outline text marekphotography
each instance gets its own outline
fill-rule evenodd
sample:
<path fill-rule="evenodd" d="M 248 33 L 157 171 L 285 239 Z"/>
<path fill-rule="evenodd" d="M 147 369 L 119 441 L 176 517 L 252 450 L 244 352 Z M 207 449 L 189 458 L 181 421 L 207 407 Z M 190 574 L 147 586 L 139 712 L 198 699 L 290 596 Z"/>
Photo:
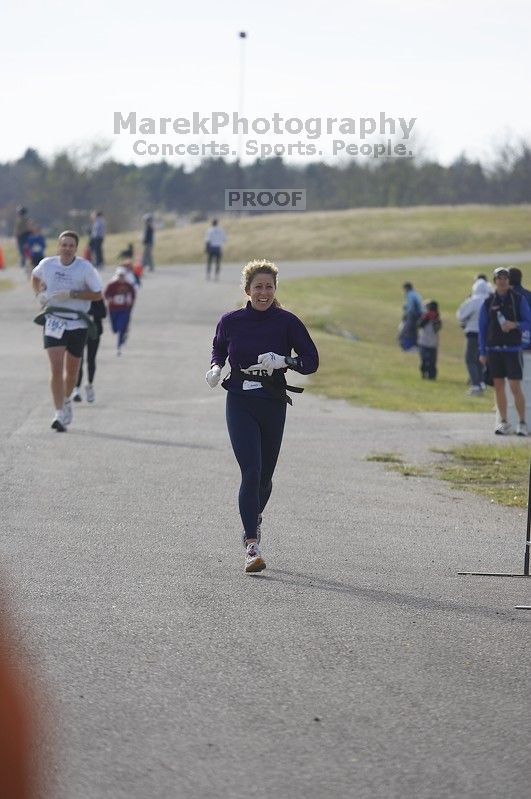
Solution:
<path fill-rule="evenodd" d="M 248 118 L 235 112 L 213 111 L 205 114 L 195 111 L 189 116 L 172 116 L 158 117 L 142 116 L 134 111 L 123 112 L 115 111 L 114 116 L 113 131 L 115 135 L 125 134 L 135 137 L 131 147 L 136 156 L 247 157 L 263 158 L 279 156 L 297 156 L 322 157 L 336 156 L 395 157 L 413 157 L 410 139 L 417 117 L 392 117 L 381 111 L 376 116 L 298 117 L 286 117 L 276 112 L 271 116 Z M 212 137 L 208 142 L 205 137 Z"/>

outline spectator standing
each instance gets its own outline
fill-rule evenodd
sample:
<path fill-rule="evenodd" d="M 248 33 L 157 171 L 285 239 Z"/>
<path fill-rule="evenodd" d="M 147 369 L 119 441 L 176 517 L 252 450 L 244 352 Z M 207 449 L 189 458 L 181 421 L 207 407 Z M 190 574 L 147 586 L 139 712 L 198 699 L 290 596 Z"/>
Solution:
<path fill-rule="evenodd" d="M 91 260 L 95 267 L 99 269 L 103 267 L 104 263 L 103 244 L 106 231 L 106 222 L 102 211 L 98 209 L 95 213 L 91 230 L 90 247 L 92 255 Z"/>
<path fill-rule="evenodd" d="M 144 248 L 142 259 L 142 264 L 143 268 L 148 268 L 150 272 L 154 271 L 153 251 L 154 243 L 154 231 L 153 214 L 146 214 L 144 217 L 144 230 L 142 243 Z"/>
<path fill-rule="evenodd" d="M 218 280 L 220 271 L 222 255 L 222 248 L 227 239 L 225 232 L 219 225 L 217 219 L 213 219 L 212 224 L 207 231 L 205 239 L 206 245 L 207 262 L 206 269 L 206 278 L 210 279 L 212 261 L 215 260 L 215 279 Z"/>
<path fill-rule="evenodd" d="M 39 226 L 34 226 L 33 230 L 27 241 L 30 250 L 32 265 L 33 267 L 37 266 L 44 257 L 46 246 L 46 241 Z"/>
<path fill-rule="evenodd" d="M 411 349 L 417 345 L 417 331 L 418 323 L 423 311 L 422 299 L 419 293 L 415 291 L 413 285 L 409 282 L 403 283 L 403 288 L 405 295 L 405 302 L 403 306 L 403 315 L 401 324 L 399 330 L 399 341 L 402 348 L 406 351 Z"/>
<path fill-rule="evenodd" d="M 477 277 L 476 275 L 476 280 L 474 284 L 475 285 L 480 281 L 484 281 L 488 290 L 489 295 L 490 294 L 494 293 L 494 288 L 492 284 L 488 279 L 487 275 L 483 273 L 478 273 Z"/>
<path fill-rule="evenodd" d="M 485 388 L 483 380 L 483 367 L 479 359 L 479 316 L 481 308 L 485 300 L 490 294 L 489 285 L 486 279 L 477 278 L 473 285 L 471 295 L 462 303 L 456 313 L 456 317 L 464 331 L 466 339 L 465 360 L 471 385 L 467 393 L 471 396 L 481 396 Z"/>
<path fill-rule="evenodd" d="M 29 218 L 27 208 L 20 206 L 17 209 L 17 214 L 14 231 L 20 256 L 20 264 L 21 268 L 25 268 L 28 256 L 28 252 L 27 248 L 28 244 L 28 240 L 32 232 L 32 224 Z"/>
<path fill-rule="evenodd" d="M 517 294 L 509 286 L 509 268 L 500 267 L 494 270 L 495 293 L 484 301 L 480 311 L 479 330 L 480 363 L 488 365 L 495 389 L 497 407 L 500 421 L 495 430 L 497 435 L 509 435 L 513 430 L 507 419 L 507 400 L 504 378 L 508 379 L 519 419 L 516 434 L 520 436 L 528 436 L 526 419 L 525 398 L 521 387 L 522 375 L 522 331 L 531 331 L 531 311 L 525 296 Z"/>
<path fill-rule="evenodd" d="M 435 380 L 437 376 L 437 356 L 439 340 L 439 332 L 442 326 L 442 322 L 439 313 L 438 303 L 433 300 L 427 303 L 419 321 L 418 343 L 420 356 L 420 369 L 422 377 L 426 379 Z"/>

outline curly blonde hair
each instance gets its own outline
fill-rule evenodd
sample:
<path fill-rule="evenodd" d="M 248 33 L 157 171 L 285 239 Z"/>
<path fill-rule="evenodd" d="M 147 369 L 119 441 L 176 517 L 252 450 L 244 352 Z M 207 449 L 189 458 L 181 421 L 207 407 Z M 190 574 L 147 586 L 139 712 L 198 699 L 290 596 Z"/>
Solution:
<path fill-rule="evenodd" d="M 272 276 L 276 289 L 278 285 L 278 268 L 274 263 L 264 259 L 255 259 L 249 262 L 242 268 L 242 280 L 241 285 L 244 292 L 248 295 L 252 281 L 257 274 L 265 273 Z M 275 298 L 272 303 L 277 306 L 281 306 L 276 298 Z"/>

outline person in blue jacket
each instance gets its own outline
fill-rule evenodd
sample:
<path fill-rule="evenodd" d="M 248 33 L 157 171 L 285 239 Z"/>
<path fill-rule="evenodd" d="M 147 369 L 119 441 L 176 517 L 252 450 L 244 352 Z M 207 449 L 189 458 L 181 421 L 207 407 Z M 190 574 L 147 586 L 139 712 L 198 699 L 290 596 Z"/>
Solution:
<path fill-rule="evenodd" d="M 499 435 L 509 435 L 513 430 L 507 419 L 507 400 L 505 388 L 505 377 L 509 382 L 519 419 L 516 434 L 520 436 L 528 436 L 526 417 L 525 399 L 521 386 L 523 372 L 522 367 L 522 332 L 531 331 L 531 311 L 525 296 L 516 293 L 510 286 L 509 281 L 510 277 L 508 268 L 500 267 L 494 270 L 495 293 L 485 300 L 480 310 L 479 323 L 479 340 L 480 362 L 488 367 L 494 386 L 500 422 L 494 432 Z"/>
<path fill-rule="evenodd" d="M 399 328 L 399 342 L 402 349 L 406 351 L 411 350 L 417 345 L 418 323 L 423 312 L 423 304 L 421 295 L 416 291 L 410 282 L 405 282 L 403 286 L 405 298 L 403 309 L 402 321 Z"/>
<path fill-rule="evenodd" d="M 46 241 L 39 226 L 35 226 L 27 241 L 30 250 L 32 265 L 33 267 L 37 266 L 45 256 L 46 245 Z"/>
<path fill-rule="evenodd" d="M 230 440 L 241 471 L 241 484 L 239 492 L 239 510 L 243 525 L 243 543 L 246 548 L 245 571 L 251 573 L 263 570 L 266 566 L 260 547 L 262 514 L 272 492 L 272 479 L 282 443 L 287 404 L 293 404 L 286 391 L 302 392 L 300 388 L 288 386 L 285 375 L 289 368 L 304 375 L 316 372 L 319 364 L 317 349 L 302 321 L 298 317 L 281 307 L 276 297 L 278 268 L 266 259 L 248 262 L 242 271 L 242 286 L 249 299 L 244 308 L 224 314 L 218 323 L 213 343 L 210 369 L 206 375 L 206 382 L 213 388 L 219 383 L 222 369 L 228 359 L 231 370 L 221 385 L 227 390 L 226 417 Z"/>
<path fill-rule="evenodd" d="M 527 300 L 530 310 L 531 308 L 531 291 L 530 291 L 522 286 L 522 272 L 519 268 L 513 267 L 509 267 L 509 279 L 510 287 L 516 294 L 523 295 Z M 531 331 L 524 330 L 522 333 L 522 350 L 531 350 Z"/>

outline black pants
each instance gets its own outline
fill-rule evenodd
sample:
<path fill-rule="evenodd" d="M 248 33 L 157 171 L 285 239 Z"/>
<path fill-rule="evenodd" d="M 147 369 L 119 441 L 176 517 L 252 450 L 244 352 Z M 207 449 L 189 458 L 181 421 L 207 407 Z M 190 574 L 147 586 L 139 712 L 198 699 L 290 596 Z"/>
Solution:
<path fill-rule="evenodd" d="M 241 484 L 239 492 L 239 509 L 245 533 L 245 538 L 255 538 L 259 514 L 264 510 L 272 491 L 272 478 L 281 447 L 287 407 L 284 402 L 272 399 L 238 395 L 228 392 L 226 406 L 226 418 L 231 443 L 241 471 Z"/>
<path fill-rule="evenodd" d="M 103 237 L 92 237 L 89 243 L 92 254 L 92 259 L 95 267 L 103 266 L 104 262 L 103 251 Z"/>
<path fill-rule="evenodd" d="M 466 336 L 466 346 L 465 359 L 472 387 L 473 386 L 479 386 L 483 380 L 483 367 L 479 361 L 478 333 L 468 333 Z"/>
<path fill-rule="evenodd" d="M 208 250 L 207 265 L 207 277 L 210 276 L 212 261 L 215 260 L 215 273 L 216 277 L 219 275 L 221 262 L 221 256 L 222 252 L 220 247 L 211 246 Z"/>
<path fill-rule="evenodd" d="M 88 383 L 92 385 L 96 369 L 96 357 L 100 341 L 100 335 L 95 339 L 87 338 L 86 348 L 87 358 L 88 379 Z M 83 372 L 83 356 L 82 354 L 76 386 L 79 388 L 82 382 Z"/>
<path fill-rule="evenodd" d="M 17 236 L 17 244 L 20 256 L 20 266 L 24 268 L 26 261 L 26 248 L 28 239 L 31 234 L 29 231 Z"/>
<path fill-rule="evenodd" d="M 431 347 L 420 346 L 419 350 L 420 352 L 420 369 L 422 377 L 433 380 L 436 379 L 437 373 L 436 363 L 437 361 L 437 348 Z"/>

